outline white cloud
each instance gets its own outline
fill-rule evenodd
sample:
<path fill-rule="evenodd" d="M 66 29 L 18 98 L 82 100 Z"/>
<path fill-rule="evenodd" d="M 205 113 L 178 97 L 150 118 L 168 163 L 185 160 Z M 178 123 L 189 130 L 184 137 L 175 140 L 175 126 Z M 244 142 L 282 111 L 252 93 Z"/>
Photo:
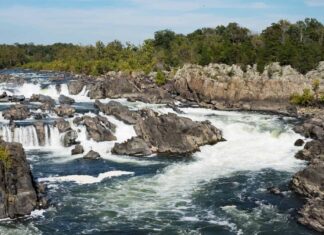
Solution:
<path fill-rule="evenodd" d="M 309 6 L 315 7 L 324 6 L 324 0 L 305 0 L 305 3 Z"/>

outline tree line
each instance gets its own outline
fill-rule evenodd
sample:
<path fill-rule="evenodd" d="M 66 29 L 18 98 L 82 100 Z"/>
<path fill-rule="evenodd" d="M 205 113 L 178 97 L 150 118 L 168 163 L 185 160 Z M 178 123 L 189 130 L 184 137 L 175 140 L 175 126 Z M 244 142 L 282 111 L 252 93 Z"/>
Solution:
<path fill-rule="evenodd" d="M 214 28 L 203 28 L 186 35 L 176 33 L 170 30 L 163 30 L 156 32 L 153 39 L 148 39 L 139 45 L 128 43 L 124 44 L 116 40 L 105 45 L 101 40 L 94 45 L 80 45 L 61 43 L 57 43 L 50 45 L 18 44 L 10 45 L 0 44 L 0 69 L 15 67 L 20 67 L 41 70 L 56 70 L 95 75 L 103 74 L 109 71 L 142 71 L 146 72 L 163 70 L 168 70 L 179 67 L 186 63 L 205 65 L 212 63 L 239 64 L 244 69 L 248 65 L 257 64 L 259 72 L 263 70 L 264 66 L 272 62 L 279 62 L 283 65 L 290 65 L 302 73 L 315 68 L 319 61 L 324 61 L 324 25 L 316 19 L 305 18 L 307 19 L 293 23 L 283 20 L 272 24 L 260 33 L 254 33 L 236 23 L 230 23 L 226 26 L 221 25 Z"/>

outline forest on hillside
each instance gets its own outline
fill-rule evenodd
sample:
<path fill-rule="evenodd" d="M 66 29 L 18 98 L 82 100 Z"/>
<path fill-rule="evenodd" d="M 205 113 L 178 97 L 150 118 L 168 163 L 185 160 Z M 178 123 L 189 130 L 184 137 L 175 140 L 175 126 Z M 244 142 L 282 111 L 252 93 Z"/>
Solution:
<path fill-rule="evenodd" d="M 307 19 L 293 23 L 283 20 L 272 24 L 259 34 L 253 33 L 248 29 L 236 23 L 231 23 L 226 26 L 218 26 L 214 28 L 203 28 L 186 35 L 176 33 L 170 30 L 164 30 L 156 32 L 153 39 L 147 39 L 140 46 L 129 43 L 124 44 L 116 40 L 106 44 L 100 41 L 93 45 L 80 45 L 61 43 L 56 43 L 52 45 L 16 44 L 12 45 L 0 44 L 0 69 L 15 67 L 20 67 L 41 70 L 56 70 L 95 75 L 103 74 L 109 71 L 143 71 L 147 72 L 161 70 L 168 70 L 179 67 L 186 63 L 205 65 L 211 63 L 240 64 L 243 69 L 248 65 L 257 64 L 259 72 L 263 70 L 264 66 L 272 62 L 279 62 L 283 65 L 291 65 L 303 74 L 316 67 L 319 61 L 324 61 L 324 25 L 316 19 Z"/>

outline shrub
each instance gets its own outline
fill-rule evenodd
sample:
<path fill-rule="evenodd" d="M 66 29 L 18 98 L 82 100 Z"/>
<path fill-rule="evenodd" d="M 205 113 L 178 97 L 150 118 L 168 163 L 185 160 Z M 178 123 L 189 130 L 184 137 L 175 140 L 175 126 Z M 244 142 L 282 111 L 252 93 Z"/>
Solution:
<path fill-rule="evenodd" d="M 5 147 L 1 146 L 0 149 L 0 161 L 2 161 L 5 167 L 6 168 L 10 168 L 11 164 L 11 161 L 8 150 Z"/>
<path fill-rule="evenodd" d="M 166 84 L 167 81 L 166 78 L 165 74 L 161 71 L 159 70 L 156 75 L 155 82 L 158 86 L 162 86 L 162 85 Z"/>
<path fill-rule="evenodd" d="M 312 104 L 315 100 L 314 93 L 313 95 L 310 89 L 304 89 L 302 94 L 298 94 L 296 93 L 291 96 L 290 101 L 291 103 L 296 105 L 307 106 Z"/>

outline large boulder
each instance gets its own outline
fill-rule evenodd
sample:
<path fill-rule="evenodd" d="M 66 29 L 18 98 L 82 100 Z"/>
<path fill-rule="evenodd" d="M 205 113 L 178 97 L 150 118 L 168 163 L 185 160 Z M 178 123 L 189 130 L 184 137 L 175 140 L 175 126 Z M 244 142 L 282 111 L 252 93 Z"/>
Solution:
<path fill-rule="evenodd" d="M 128 107 L 122 105 L 118 102 L 114 101 L 110 101 L 108 104 L 104 104 L 102 103 L 98 100 L 96 100 L 95 103 L 95 107 L 96 107 L 102 112 L 107 115 L 112 115 L 116 117 L 117 119 L 122 121 L 126 123 L 127 124 L 135 124 L 138 119 L 141 118 L 140 114 L 134 111 L 130 111 L 128 108 Z"/>
<path fill-rule="evenodd" d="M 80 93 L 83 89 L 85 85 L 85 83 L 81 80 L 73 80 L 68 83 L 68 89 L 70 94 L 72 95 L 76 95 Z"/>
<path fill-rule="evenodd" d="M 63 146 L 65 147 L 69 147 L 73 145 L 77 144 L 79 143 L 75 140 L 78 138 L 78 135 L 76 131 L 75 130 L 71 130 L 67 132 L 66 132 L 63 137 Z"/>
<path fill-rule="evenodd" d="M 134 137 L 129 140 L 123 143 L 116 143 L 113 148 L 112 151 L 112 153 L 120 155 L 139 156 L 145 156 L 153 154 L 148 144 L 142 139 L 137 137 Z"/>
<path fill-rule="evenodd" d="M 60 95 L 59 98 L 59 100 L 58 98 L 60 104 L 66 104 L 71 105 L 75 103 L 75 100 L 71 98 L 64 95 Z"/>
<path fill-rule="evenodd" d="M 49 110 L 53 108 L 54 106 L 55 108 L 55 100 L 49 96 L 44 95 L 40 94 L 33 94 L 30 99 L 30 102 L 38 102 L 42 103 L 41 108 L 41 109 L 45 110 Z"/>
<path fill-rule="evenodd" d="M 73 117 L 75 112 L 76 112 L 75 108 L 69 105 L 63 105 L 56 107 L 54 110 L 54 111 L 58 116 L 63 117 Z"/>
<path fill-rule="evenodd" d="M 22 120 L 26 119 L 31 116 L 31 114 L 28 107 L 20 104 L 16 104 L 18 105 L 11 106 L 7 111 L 6 109 L 3 113 L 3 117 L 6 119 L 11 120 Z"/>
<path fill-rule="evenodd" d="M 9 217 L 11 218 L 15 218 L 29 214 L 40 205 L 39 200 L 33 180 L 30 168 L 28 164 L 24 150 L 21 144 L 15 143 L 8 143 L 0 141 L 0 207 L 0 217 L 1 219 Z"/>
<path fill-rule="evenodd" d="M 94 117 L 86 116 L 75 118 L 73 122 L 78 125 L 84 125 L 86 128 L 88 136 L 88 138 L 92 138 L 93 140 L 97 142 L 108 141 L 113 141 L 118 139 L 113 135 L 114 131 L 115 133 L 116 127 L 113 123 L 109 122 L 107 118 L 106 118 L 99 115 Z"/>

